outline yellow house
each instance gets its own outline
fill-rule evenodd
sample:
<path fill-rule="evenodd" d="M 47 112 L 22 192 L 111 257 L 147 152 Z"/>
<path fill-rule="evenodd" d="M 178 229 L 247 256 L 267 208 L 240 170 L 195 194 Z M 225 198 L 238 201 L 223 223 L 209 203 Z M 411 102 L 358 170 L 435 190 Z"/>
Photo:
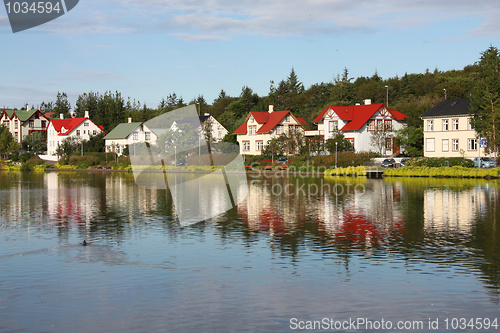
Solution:
<path fill-rule="evenodd" d="M 480 148 L 480 153 L 478 150 L 478 134 L 471 126 L 470 122 L 472 115 L 470 109 L 470 99 L 463 98 L 461 99 L 446 99 L 435 106 L 421 116 L 424 123 L 424 157 L 457 157 L 474 158 L 480 156 L 488 156 L 485 152 L 485 148 Z"/>
<path fill-rule="evenodd" d="M 295 130 L 304 132 L 304 127 L 307 123 L 303 118 L 294 116 L 289 110 L 283 111 L 274 111 L 273 105 L 269 105 L 269 111 L 251 111 L 247 116 L 243 123 L 233 134 L 237 134 L 237 140 L 239 144 L 241 154 L 256 155 L 261 155 L 263 149 L 268 143 L 272 139 Z"/>

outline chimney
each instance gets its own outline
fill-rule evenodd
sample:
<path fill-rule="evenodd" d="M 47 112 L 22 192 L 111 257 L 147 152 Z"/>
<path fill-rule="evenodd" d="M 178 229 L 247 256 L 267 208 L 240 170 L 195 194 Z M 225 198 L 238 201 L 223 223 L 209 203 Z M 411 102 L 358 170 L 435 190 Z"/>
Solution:
<path fill-rule="evenodd" d="M 365 99 L 364 102 L 365 105 L 370 105 L 371 103 L 371 99 Z"/>
<path fill-rule="evenodd" d="M 85 118 L 89 118 L 89 111 L 85 111 L 84 116 Z"/>
<path fill-rule="evenodd" d="M 273 105 L 269 105 L 269 111 L 267 112 L 272 113 L 274 110 L 274 106 Z"/>
<path fill-rule="evenodd" d="M 130 116 L 128 119 L 128 123 L 132 123 L 132 119 Z"/>
<path fill-rule="evenodd" d="M 63 113 L 60 113 L 59 117 L 60 115 L 60 119 L 64 119 L 64 117 Z"/>
<path fill-rule="evenodd" d="M 31 106 L 28 104 L 26 104 L 26 110 L 29 111 L 31 110 Z"/>

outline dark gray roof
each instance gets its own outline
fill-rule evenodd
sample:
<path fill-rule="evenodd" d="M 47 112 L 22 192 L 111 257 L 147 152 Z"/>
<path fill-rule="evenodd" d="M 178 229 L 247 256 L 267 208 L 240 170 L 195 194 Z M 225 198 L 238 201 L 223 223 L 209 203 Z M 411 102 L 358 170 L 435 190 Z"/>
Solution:
<path fill-rule="evenodd" d="M 472 114 L 470 109 L 471 103 L 470 99 L 466 98 L 462 98 L 460 99 L 447 99 L 441 102 L 423 114 L 420 118 L 433 117 L 450 116 L 467 115 Z"/>
<path fill-rule="evenodd" d="M 177 123 L 182 124 L 186 124 L 186 123 L 190 124 L 193 128 L 196 128 L 205 122 L 210 116 L 207 116 L 203 115 L 205 116 L 187 117 L 186 117 L 178 121 L 177 122 Z"/>

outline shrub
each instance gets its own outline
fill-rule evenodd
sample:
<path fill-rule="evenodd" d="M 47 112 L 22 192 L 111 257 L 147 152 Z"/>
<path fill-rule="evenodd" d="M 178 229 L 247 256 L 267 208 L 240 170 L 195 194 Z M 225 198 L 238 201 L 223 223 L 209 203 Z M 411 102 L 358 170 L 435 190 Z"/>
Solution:
<path fill-rule="evenodd" d="M 496 178 L 500 177 L 500 168 L 484 169 L 464 167 L 463 166 L 443 167 L 436 167 L 408 166 L 403 168 L 391 169 L 384 169 L 384 176 L 393 177 L 391 176 L 412 177 L 448 177 L 471 178 L 483 178 L 487 177 Z"/>
<path fill-rule="evenodd" d="M 337 154 L 337 167 L 341 167 L 358 166 L 366 165 L 370 163 L 374 157 L 374 153 L 364 153 L 346 152 L 342 152 Z M 329 154 L 331 155 L 315 156 L 312 158 L 314 165 L 326 167 L 330 168 L 335 166 L 335 154 Z"/>
<path fill-rule="evenodd" d="M 99 164 L 99 159 L 93 156 L 70 156 L 68 160 L 68 164 L 73 165 L 77 165 L 75 166 L 79 169 L 85 169 L 91 166 L 94 166 Z"/>
<path fill-rule="evenodd" d="M 341 168 L 336 168 L 326 170 L 324 173 L 325 176 L 366 176 L 366 172 L 364 166 L 360 166 L 352 167 L 354 166 L 350 166 L 346 168 L 339 167 Z"/>
<path fill-rule="evenodd" d="M 407 166 L 411 166 L 434 167 L 445 167 L 448 161 L 450 167 L 455 166 L 459 166 L 471 168 L 474 167 L 474 162 L 469 159 L 461 157 L 441 158 L 419 157 L 409 159 L 406 163 Z"/>

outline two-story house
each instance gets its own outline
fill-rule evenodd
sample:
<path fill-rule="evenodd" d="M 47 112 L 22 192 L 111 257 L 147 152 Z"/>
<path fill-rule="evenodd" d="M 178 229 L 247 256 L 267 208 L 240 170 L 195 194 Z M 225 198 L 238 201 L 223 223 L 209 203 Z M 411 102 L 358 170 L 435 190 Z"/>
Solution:
<path fill-rule="evenodd" d="M 307 123 L 303 118 L 294 116 L 289 110 L 281 111 L 274 111 L 273 105 L 270 105 L 268 111 L 250 111 L 242 125 L 233 133 L 237 135 L 237 140 L 239 144 L 241 154 L 256 155 L 260 155 L 264 147 L 272 139 L 282 135 L 291 131 L 299 131 L 304 132 L 304 127 Z"/>
<path fill-rule="evenodd" d="M 192 128 L 198 128 L 201 124 L 202 130 L 199 132 L 203 139 L 204 136 L 203 131 L 205 131 L 205 127 L 209 128 L 214 142 L 220 142 L 229 131 L 213 117 L 208 113 L 206 113 L 202 116 L 185 117 L 179 120 L 174 121 L 169 130 L 177 130 L 179 124 L 190 124 Z"/>
<path fill-rule="evenodd" d="M 132 155 L 134 151 L 134 143 L 145 143 L 155 144 L 158 136 L 152 131 L 142 122 L 132 122 L 132 118 L 128 118 L 128 123 L 122 123 L 117 126 L 104 137 L 105 142 L 106 152 L 116 152 L 119 156 L 123 154 L 124 150 L 128 145 L 129 151 Z"/>
<path fill-rule="evenodd" d="M 424 156 L 429 157 L 460 157 L 471 158 L 478 157 L 479 153 L 483 156 L 488 156 L 483 148 L 478 148 L 478 134 L 471 126 L 470 120 L 473 116 L 470 111 L 471 103 L 470 99 L 464 98 L 459 99 L 447 99 L 441 102 L 426 112 L 421 117 L 424 123 Z"/>
<path fill-rule="evenodd" d="M 104 127 L 96 125 L 93 121 L 89 119 L 89 114 L 86 110 L 84 117 L 64 119 L 61 113 L 60 119 L 51 119 L 48 126 L 47 133 L 47 155 L 52 156 L 56 155 L 56 151 L 59 145 L 67 138 L 74 137 L 80 142 L 87 141 L 93 136 L 98 134 L 104 131 Z"/>
<path fill-rule="evenodd" d="M 15 140 L 20 144 L 22 143 L 25 136 L 37 131 L 46 132 L 49 121 L 41 111 L 34 109 L 32 109 L 28 106 L 26 110 L 3 110 L 0 115 L 0 124 L 6 126 L 12 134 Z"/>
<path fill-rule="evenodd" d="M 395 132 L 405 126 L 403 120 L 408 117 L 401 112 L 394 110 L 390 110 L 382 103 L 372 104 L 370 100 L 365 100 L 364 105 L 338 106 L 332 105 L 327 107 L 312 121 L 318 125 L 318 134 L 323 135 L 325 140 L 332 139 L 339 131 L 350 142 L 354 151 L 359 152 L 368 152 L 372 151 L 379 152 L 385 155 L 392 155 L 400 152 L 400 147 L 395 144 Z M 380 145 L 375 144 L 373 137 L 378 134 L 377 140 L 382 140 Z"/>

